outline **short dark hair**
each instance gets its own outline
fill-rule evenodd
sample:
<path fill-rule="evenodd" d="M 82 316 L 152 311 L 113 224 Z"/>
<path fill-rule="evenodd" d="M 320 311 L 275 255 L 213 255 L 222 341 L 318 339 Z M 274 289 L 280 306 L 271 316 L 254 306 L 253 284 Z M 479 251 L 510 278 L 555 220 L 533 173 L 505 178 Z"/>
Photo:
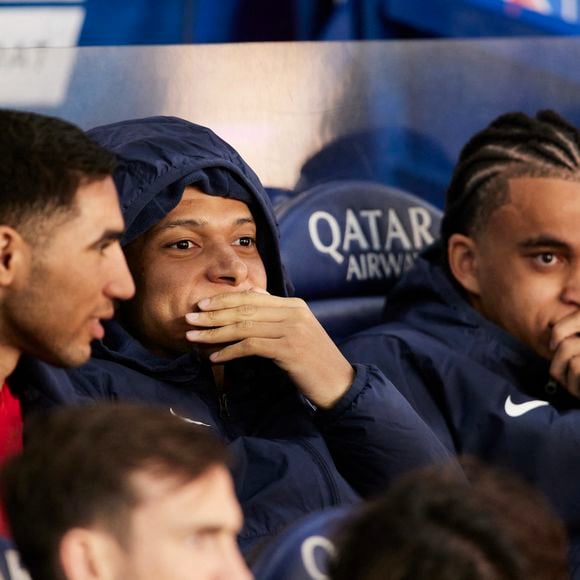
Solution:
<path fill-rule="evenodd" d="M 450 237 L 454 232 L 472 236 L 483 227 L 493 212 L 508 201 L 508 180 L 518 177 L 555 178 L 580 181 L 580 135 L 577 129 L 552 110 L 545 110 L 532 117 L 522 113 L 510 113 L 499 116 L 486 128 L 472 137 L 461 152 L 447 191 L 444 217 L 441 226 L 441 234 L 445 251 Z"/>
<path fill-rule="evenodd" d="M 93 405 L 65 408 L 33 417 L 27 423 L 24 435 L 26 444 L 23 453 L 7 461 L 0 474 L 0 490 L 11 531 L 24 563 L 35 580 L 60 580 L 64 576 L 58 559 L 60 540 L 70 528 L 99 524 L 112 533 L 123 546 L 131 511 L 141 500 L 130 476 L 144 470 L 160 477 L 174 478 L 179 483 L 185 484 L 197 478 L 213 465 L 224 465 L 227 459 L 226 450 L 210 428 L 193 425 L 158 408 L 128 404 L 100 403 Z"/>
<path fill-rule="evenodd" d="M 26 237 L 31 238 L 46 218 L 59 211 L 64 212 L 71 209 L 76 191 L 81 184 L 102 179 L 113 173 L 116 163 L 114 155 L 93 141 L 78 127 L 61 119 L 33 113 L 8 110 L 0 110 L 0 209 L 0 223 L 13 227 Z"/>
<path fill-rule="evenodd" d="M 484 470 L 475 463 L 469 467 L 471 484 L 451 472 L 427 469 L 402 478 L 384 497 L 366 506 L 347 523 L 338 538 L 338 557 L 330 564 L 332 580 L 493 580 L 562 580 L 567 578 L 567 542 L 563 525 L 548 508 L 543 497 L 518 479 L 501 472 Z"/>

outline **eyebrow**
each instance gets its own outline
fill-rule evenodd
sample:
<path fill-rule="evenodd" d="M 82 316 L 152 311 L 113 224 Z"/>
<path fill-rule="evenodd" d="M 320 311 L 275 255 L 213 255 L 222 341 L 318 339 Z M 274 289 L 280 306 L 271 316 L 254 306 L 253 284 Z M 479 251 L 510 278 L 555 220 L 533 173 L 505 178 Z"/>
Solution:
<path fill-rule="evenodd" d="M 517 245 L 522 249 L 526 250 L 528 249 L 551 248 L 563 250 L 569 250 L 570 248 L 569 244 L 566 243 L 559 239 L 552 237 L 548 235 L 542 235 L 524 240 Z"/>
<path fill-rule="evenodd" d="M 202 219 L 193 219 L 189 218 L 187 219 L 183 219 L 173 220 L 165 223 L 159 226 L 159 229 L 169 229 L 173 228 L 186 226 L 187 227 L 197 228 L 209 225 L 209 221 Z M 255 224 L 255 220 L 251 217 L 240 217 L 242 218 L 235 219 L 232 223 L 232 225 L 236 225 Z"/>
<path fill-rule="evenodd" d="M 221 525 L 205 525 L 207 526 L 196 527 L 196 533 L 206 535 L 217 534 L 227 530 L 230 531 L 229 528 L 225 527 Z"/>
<path fill-rule="evenodd" d="M 105 242 L 113 242 L 120 241 L 125 231 L 121 229 L 117 230 L 109 229 L 103 232 L 102 235 L 90 246 L 97 246 Z"/>
<path fill-rule="evenodd" d="M 206 523 L 208 524 L 198 524 L 191 525 L 186 525 L 182 528 L 200 535 L 212 535 L 219 534 L 225 532 L 236 534 L 239 534 L 242 528 L 242 525 L 235 525 L 231 524 L 229 525 Z"/>

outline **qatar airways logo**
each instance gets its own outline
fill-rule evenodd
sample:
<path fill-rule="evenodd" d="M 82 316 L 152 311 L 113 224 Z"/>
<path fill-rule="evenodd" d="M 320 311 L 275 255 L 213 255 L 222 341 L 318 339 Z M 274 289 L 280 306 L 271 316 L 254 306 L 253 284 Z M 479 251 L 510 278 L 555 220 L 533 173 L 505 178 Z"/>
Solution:
<path fill-rule="evenodd" d="M 382 209 L 346 209 L 343 221 L 326 211 L 316 211 L 311 214 L 308 221 L 308 230 L 313 246 L 318 252 L 327 256 L 339 265 L 346 264 L 346 280 L 384 279 L 399 276 L 413 265 L 419 251 L 434 241 L 434 237 L 431 232 L 432 214 L 422 206 L 407 207 L 402 215 L 392 208 L 386 211 Z"/>

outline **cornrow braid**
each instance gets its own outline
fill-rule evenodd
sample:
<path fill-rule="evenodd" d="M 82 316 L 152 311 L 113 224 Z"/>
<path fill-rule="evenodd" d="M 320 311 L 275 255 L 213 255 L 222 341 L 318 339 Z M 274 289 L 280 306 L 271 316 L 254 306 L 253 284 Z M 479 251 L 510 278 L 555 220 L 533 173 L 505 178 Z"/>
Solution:
<path fill-rule="evenodd" d="M 508 201 L 508 179 L 516 177 L 558 178 L 569 180 L 580 181 L 580 133 L 576 128 L 553 111 L 545 110 L 538 113 L 535 118 L 521 113 L 508 113 L 497 118 L 486 128 L 472 137 L 462 150 L 447 191 L 445 213 L 440 230 L 444 249 L 452 233 L 472 234 L 480 229 L 487 221 L 493 212 Z"/>

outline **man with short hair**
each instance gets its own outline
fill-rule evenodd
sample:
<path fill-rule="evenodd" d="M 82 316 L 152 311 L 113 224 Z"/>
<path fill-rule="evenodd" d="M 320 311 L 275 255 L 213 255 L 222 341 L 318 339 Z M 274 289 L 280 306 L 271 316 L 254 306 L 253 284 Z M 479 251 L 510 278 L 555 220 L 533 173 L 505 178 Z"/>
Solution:
<path fill-rule="evenodd" d="M 580 527 L 580 406 L 576 398 L 580 393 L 580 136 L 577 129 L 549 110 L 532 117 L 522 114 L 504 114 L 471 139 L 461 153 L 447 195 L 441 242 L 428 249 L 388 297 L 385 324 L 351 337 L 342 349 L 351 361 L 377 363 L 451 451 L 479 456 L 487 461 L 512 468 L 540 487 L 550 498 L 572 530 Z"/>
<path fill-rule="evenodd" d="M 30 113 L 0 110 L 0 282 L 0 462 L 20 448 L 22 416 L 20 397 L 22 384 L 12 374 L 23 352 L 58 366 L 78 366 L 90 358 L 90 341 L 104 337 L 101 320 L 113 317 L 115 300 L 132 297 L 134 286 L 119 244 L 124 227 L 116 190 L 111 175 L 115 166 L 115 157 L 91 140 L 77 127 L 58 119 Z M 0 533 L 7 531 L 0 524 Z"/>
<path fill-rule="evenodd" d="M 269 199 L 257 177 L 235 150 L 208 129 L 178 118 L 158 117 L 125 121 L 91 130 L 91 136 L 118 155 L 120 165 L 115 175 L 128 228 L 123 241 L 137 289 L 135 298 L 121 307 L 115 320 L 108 324 L 106 338 L 95 345 L 93 357 L 87 365 L 69 373 L 70 385 L 55 382 L 48 368 L 39 392 L 46 399 L 56 398 L 66 405 L 94 399 L 137 400 L 164 407 L 166 411 L 216 430 L 228 442 L 234 459 L 233 476 L 246 520 L 239 541 L 246 552 L 271 537 L 300 516 L 329 506 L 357 502 L 359 497 L 384 489 L 396 476 L 414 467 L 449 458 L 449 454 L 394 387 L 372 366 L 349 364 L 301 299 L 289 297 L 290 287 L 280 260 L 277 225 Z M 41 382 L 35 376 L 29 382 L 39 386 Z"/>
<path fill-rule="evenodd" d="M 1 489 L 16 544 L 33 580 L 186 580 L 249 580 L 251 576 L 238 549 L 236 536 L 242 524 L 242 517 L 226 462 L 226 450 L 209 429 L 189 424 L 163 411 L 144 406 L 100 404 L 94 406 L 62 409 L 31 419 L 26 430 L 27 444 L 22 454 L 9 460 L 1 474 Z"/>

